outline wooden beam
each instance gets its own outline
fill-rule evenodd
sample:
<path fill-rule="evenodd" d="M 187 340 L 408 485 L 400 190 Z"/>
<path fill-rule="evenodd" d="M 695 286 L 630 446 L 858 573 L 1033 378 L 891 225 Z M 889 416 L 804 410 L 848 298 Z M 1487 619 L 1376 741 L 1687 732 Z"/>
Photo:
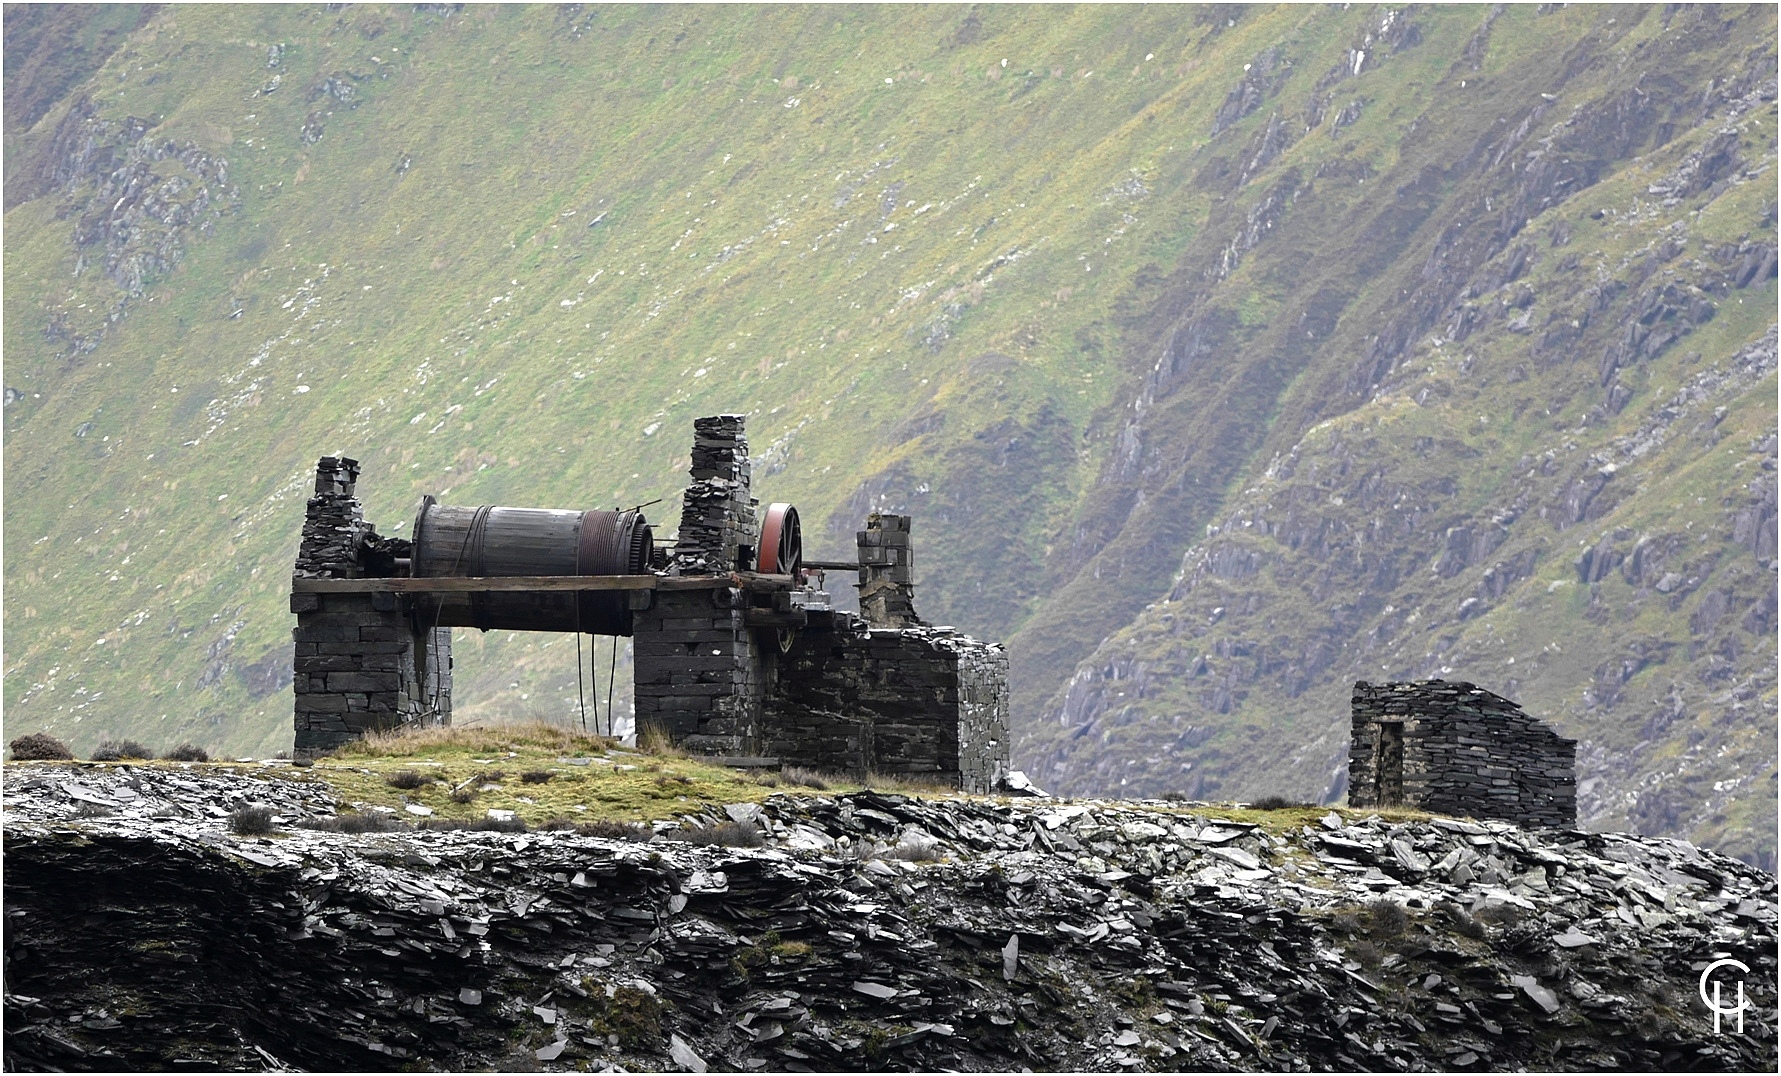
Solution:
<path fill-rule="evenodd" d="M 347 579 L 293 577 L 292 593 L 439 593 L 564 592 L 652 590 L 671 591 L 713 589 L 732 587 L 751 590 L 789 590 L 795 586 L 791 576 L 738 572 L 718 575 L 660 576 L 650 574 L 594 576 L 407 577 Z"/>
<path fill-rule="evenodd" d="M 292 578 L 292 593 L 437 593 L 648 590 L 656 588 L 659 581 L 654 575 L 620 575 L 616 576 L 545 576 L 378 578 L 346 579 L 320 578 Z"/>

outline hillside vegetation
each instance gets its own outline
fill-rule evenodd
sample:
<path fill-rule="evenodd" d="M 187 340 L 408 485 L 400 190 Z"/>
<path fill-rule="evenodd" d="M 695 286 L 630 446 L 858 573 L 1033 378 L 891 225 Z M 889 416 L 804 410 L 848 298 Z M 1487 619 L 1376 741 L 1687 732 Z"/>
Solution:
<path fill-rule="evenodd" d="M 1688 836 L 1772 865 L 1775 709 L 1775 16 L 1772 7 L 557 8 L 352 5 L 76 9 L 7 22 L 5 690 L 9 735 L 46 728 L 81 748 L 119 734 L 264 754 L 289 744 L 287 582 L 314 458 L 339 451 L 363 460 L 367 516 L 398 534 L 423 492 L 451 502 L 592 508 L 639 504 L 673 522 L 695 415 L 748 412 L 758 494 L 799 504 L 811 556 L 842 556 L 871 508 L 915 513 L 923 615 L 1012 643 L 1017 761 L 1071 792 L 1337 795 L 1351 680 L 1443 674 L 1502 691 L 1578 739 L 1588 822 Z M 466 717 L 567 719 L 576 709 L 573 639 L 460 633 L 457 698 Z M 54 101 L 15 112 L 23 85 Z"/>

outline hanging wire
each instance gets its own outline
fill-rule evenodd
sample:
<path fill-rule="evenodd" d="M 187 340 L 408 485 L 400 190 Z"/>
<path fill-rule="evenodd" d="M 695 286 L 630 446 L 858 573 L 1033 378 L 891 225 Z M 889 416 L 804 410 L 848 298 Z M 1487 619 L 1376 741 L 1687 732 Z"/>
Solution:
<path fill-rule="evenodd" d="M 609 672 L 607 699 L 607 712 L 608 722 L 607 735 L 616 739 L 615 717 L 613 707 L 613 689 L 616 678 L 616 664 L 619 641 L 618 636 L 612 636 L 612 654 Z"/>
<path fill-rule="evenodd" d="M 592 682 L 592 694 L 595 702 L 594 715 L 594 733 L 598 736 L 600 727 L 598 703 L 599 695 L 597 673 L 597 650 L 591 654 L 589 663 Z M 592 650 L 596 644 L 591 644 L 590 649 Z"/>
<path fill-rule="evenodd" d="M 580 708 L 580 722 L 582 731 L 584 735 L 588 732 L 585 696 L 583 694 L 582 653 L 581 640 L 578 623 L 576 635 L 578 701 Z"/>

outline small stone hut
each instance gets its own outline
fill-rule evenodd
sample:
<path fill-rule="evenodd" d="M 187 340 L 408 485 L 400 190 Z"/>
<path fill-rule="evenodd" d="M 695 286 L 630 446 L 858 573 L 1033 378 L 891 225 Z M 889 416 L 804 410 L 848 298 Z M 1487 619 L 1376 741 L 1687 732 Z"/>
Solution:
<path fill-rule="evenodd" d="M 1506 820 L 1528 826 L 1575 826 L 1575 741 L 1558 736 L 1549 726 L 1523 712 L 1514 702 L 1466 682 L 1428 681 L 1384 683 L 1356 682 L 1352 697 L 1352 735 L 1349 765 L 1349 805 L 1357 807 L 1404 806 L 1447 814 Z"/>

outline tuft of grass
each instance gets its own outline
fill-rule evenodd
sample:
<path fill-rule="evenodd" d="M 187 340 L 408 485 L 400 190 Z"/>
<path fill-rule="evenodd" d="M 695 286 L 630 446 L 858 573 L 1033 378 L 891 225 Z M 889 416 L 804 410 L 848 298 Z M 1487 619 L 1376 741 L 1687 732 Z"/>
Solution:
<path fill-rule="evenodd" d="M 731 821 L 724 821 L 708 825 L 697 825 L 666 834 L 669 839 L 678 840 L 693 844 L 748 848 L 764 847 L 765 841 L 761 833 L 756 827 Z"/>
<path fill-rule="evenodd" d="M 1261 797 L 1253 801 L 1248 805 L 1251 810 L 1268 811 L 1296 809 L 1310 809 L 1317 806 L 1307 801 L 1290 799 L 1276 794 L 1269 794 Z"/>
<path fill-rule="evenodd" d="M 606 737 L 585 735 L 568 728 L 538 720 L 512 724 L 480 726 L 440 726 L 379 731 L 343 745 L 335 754 L 342 758 L 366 758 L 408 756 L 440 752 L 489 754 L 533 748 L 561 755 L 600 754 L 618 745 L 616 741 Z"/>
<path fill-rule="evenodd" d="M 925 837 L 904 838 L 896 845 L 882 853 L 880 858 L 916 862 L 934 862 L 942 858 L 938 842 L 933 839 Z"/>
<path fill-rule="evenodd" d="M 805 768 L 796 766 L 782 767 L 779 775 L 785 783 L 797 786 L 814 789 L 819 791 L 828 790 L 835 781 L 835 779 Z"/>
<path fill-rule="evenodd" d="M 639 823 L 629 823 L 603 819 L 578 825 L 576 829 L 577 835 L 640 842 L 649 842 L 655 835 L 652 827 Z"/>
<path fill-rule="evenodd" d="M 345 813 L 331 818 L 311 820 L 302 827 L 320 831 L 354 834 L 396 831 L 405 828 L 404 824 L 394 816 L 374 811 L 360 813 Z"/>
<path fill-rule="evenodd" d="M 1392 937 L 1402 934 L 1408 925 L 1409 917 L 1403 906 L 1387 898 L 1380 898 L 1368 903 L 1367 910 L 1370 932 L 1376 936 Z"/>
<path fill-rule="evenodd" d="M 412 769 L 401 769 L 388 774 L 384 777 L 385 783 L 395 788 L 406 790 L 414 790 L 419 789 L 431 783 L 431 779 Z"/>
<path fill-rule="evenodd" d="M 683 749 L 673 743 L 666 730 L 649 723 L 641 723 L 636 736 L 638 751 L 657 758 L 687 758 L 687 754 Z"/>
<path fill-rule="evenodd" d="M 269 807 L 254 805 L 239 807 L 229 814 L 229 823 L 231 831 L 239 835 L 248 836 L 266 835 L 273 832 L 273 812 Z"/>
<path fill-rule="evenodd" d="M 867 775 L 864 785 L 869 790 L 922 795 L 941 795 L 958 792 L 957 786 L 938 778 L 928 778 L 905 775 L 893 775 L 872 773 Z"/>

